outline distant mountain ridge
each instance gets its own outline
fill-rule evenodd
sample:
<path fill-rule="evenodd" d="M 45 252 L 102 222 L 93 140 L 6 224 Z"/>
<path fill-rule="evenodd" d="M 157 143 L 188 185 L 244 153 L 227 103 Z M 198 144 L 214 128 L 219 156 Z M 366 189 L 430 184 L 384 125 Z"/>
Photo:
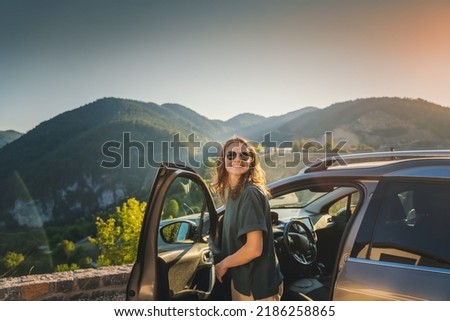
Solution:
<path fill-rule="evenodd" d="M 0 131 L 0 149 L 7 144 L 17 139 L 23 135 L 23 134 L 14 130 L 8 130 L 4 131 Z"/>
<path fill-rule="evenodd" d="M 2 198 L 0 205 L 0 226 L 30 225 L 39 226 L 49 221 L 62 223 L 75 221 L 78 217 L 90 217 L 100 210 L 115 206 L 130 196 L 146 200 L 156 169 L 154 162 L 175 160 L 171 146 L 176 136 L 185 143 L 193 133 L 196 141 L 204 144 L 209 141 L 223 142 L 227 137 L 239 135 L 260 143 L 268 132 L 276 142 L 304 140 L 322 140 L 325 132 L 332 131 L 335 140 L 347 140 L 347 147 L 365 145 L 376 150 L 417 148 L 450 148 L 450 133 L 447 129 L 450 122 L 450 109 L 420 99 L 392 98 L 385 97 L 361 99 L 334 104 L 324 109 L 305 107 L 283 115 L 268 117 L 247 113 L 240 114 L 226 121 L 211 120 L 182 105 L 146 103 L 128 99 L 104 98 L 56 116 L 10 142 L 0 149 L 0 191 Z M 113 164 L 120 155 L 120 164 L 108 168 L 105 164 Z"/>
<path fill-rule="evenodd" d="M 283 129 L 283 137 L 290 140 L 294 137 L 309 137 L 317 139 L 322 136 L 325 131 L 333 131 L 335 140 L 348 140 L 348 145 L 359 145 L 364 144 L 370 146 L 376 150 L 386 150 L 390 148 L 401 149 L 448 149 L 450 145 L 450 133 L 448 129 L 450 122 L 450 109 L 421 99 L 393 98 L 384 97 L 380 98 L 370 98 L 338 103 L 294 119 L 284 124 Z"/>

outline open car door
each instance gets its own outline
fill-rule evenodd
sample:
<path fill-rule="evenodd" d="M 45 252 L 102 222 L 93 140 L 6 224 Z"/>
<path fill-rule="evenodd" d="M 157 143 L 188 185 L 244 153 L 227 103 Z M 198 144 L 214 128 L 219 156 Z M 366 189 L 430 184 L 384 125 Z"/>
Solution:
<path fill-rule="evenodd" d="M 127 287 L 127 300 L 202 300 L 209 298 L 215 283 L 215 275 L 213 254 L 209 245 L 211 238 L 215 238 L 217 215 L 211 195 L 202 178 L 194 170 L 174 164 L 162 164 L 158 171 L 149 197 L 141 231 L 136 262 L 133 267 Z"/>

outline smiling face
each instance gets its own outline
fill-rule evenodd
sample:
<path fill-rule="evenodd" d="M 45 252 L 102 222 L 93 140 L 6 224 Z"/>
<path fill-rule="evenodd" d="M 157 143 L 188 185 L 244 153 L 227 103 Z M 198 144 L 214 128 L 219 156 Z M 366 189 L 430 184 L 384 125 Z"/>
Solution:
<path fill-rule="evenodd" d="M 225 151 L 225 166 L 228 173 L 230 179 L 230 183 L 233 185 L 238 182 L 241 175 L 245 174 L 249 170 L 252 159 L 251 154 L 249 150 L 246 145 L 238 142 L 230 144 Z"/>
<path fill-rule="evenodd" d="M 254 147 L 245 139 L 238 137 L 234 137 L 226 141 L 219 153 L 216 159 L 215 176 L 212 184 L 212 188 L 220 197 L 224 201 L 230 198 L 233 199 L 249 184 L 257 186 L 265 193 L 269 196 L 270 194 L 266 187 L 265 173 L 260 164 L 259 157 Z"/>

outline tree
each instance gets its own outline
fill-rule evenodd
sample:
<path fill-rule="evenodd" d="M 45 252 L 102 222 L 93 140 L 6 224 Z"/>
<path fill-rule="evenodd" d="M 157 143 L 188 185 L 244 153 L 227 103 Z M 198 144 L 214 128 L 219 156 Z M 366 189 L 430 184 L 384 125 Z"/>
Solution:
<path fill-rule="evenodd" d="M 171 199 L 165 204 L 163 214 L 163 219 L 170 219 L 178 217 L 179 208 L 179 204 L 176 199 Z"/>
<path fill-rule="evenodd" d="M 4 258 L 4 264 L 7 269 L 11 269 L 16 267 L 24 261 L 25 259 L 23 254 L 14 252 L 7 252 Z"/>
<path fill-rule="evenodd" d="M 0 276 L 0 277 L 4 277 L 7 275 L 22 263 L 25 259 L 24 255 L 23 254 L 9 251 L 9 253 L 8 251 L 3 259 L 3 264 L 7 271 L 1 275 Z"/>
<path fill-rule="evenodd" d="M 59 246 L 61 247 L 67 257 L 69 257 L 75 250 L 75 246 L 74 242 L 67 240 L 63 240 L 60 244 Z"/>
<path fill-rule="evenodd" d="M 119 207 L 116 207 L 116 211 L 105 221 L 99 217 L 96 218 L 97 238 L 89 240 L 99 247 L 100 253 L 97 262 L 98 266 L 106 266 L 127 264 L 135 262 L 140 232 L 142 224 L 146 203 L 137 201 L 135 198 L 130 198 Z"/>

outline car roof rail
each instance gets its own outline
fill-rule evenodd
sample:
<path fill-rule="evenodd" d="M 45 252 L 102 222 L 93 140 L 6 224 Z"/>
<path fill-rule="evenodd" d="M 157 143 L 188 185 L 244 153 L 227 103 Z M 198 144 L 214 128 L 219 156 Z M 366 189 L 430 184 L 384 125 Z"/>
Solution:
<path fill-rule="evenodd" d="M 342 155 L 338 153 L 333 154 L 304 167 L 299 173 L 307 173 L 323 171 L 335 165 L 343 165 L 359 163 L 363 163 L 401 160 L 425 158 L 430 158 L 439 157 L 450 158 L 450 150 L 409 150 L 405 151 L 396 151 L 374 152 L 365 153 L 347 154 Z"/>

